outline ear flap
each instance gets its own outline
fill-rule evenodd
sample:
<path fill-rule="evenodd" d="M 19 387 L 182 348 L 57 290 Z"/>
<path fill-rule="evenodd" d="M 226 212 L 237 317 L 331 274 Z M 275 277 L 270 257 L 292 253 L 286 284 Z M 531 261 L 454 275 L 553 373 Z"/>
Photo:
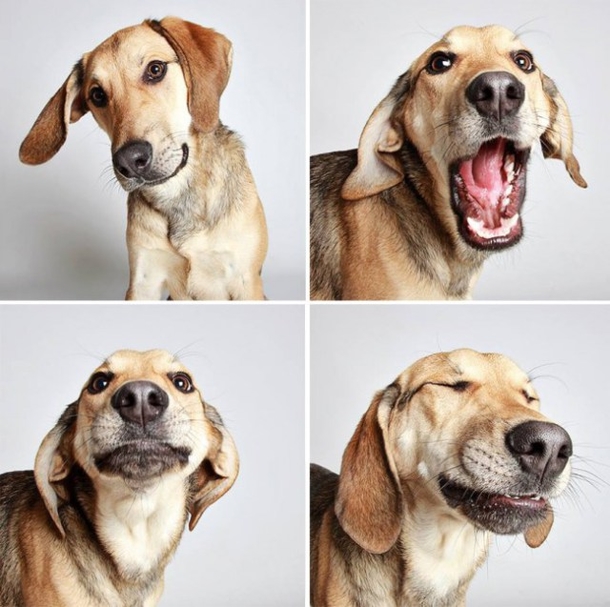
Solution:
<path fill-rule="evenodd" d="M 59 517 L 58 509 L 59 503 L 58 497 L 65 500 L 68 496 L 62 482 L 68 475 L 73 462 L 71 448 L 78 403 L 73 403 L 67 407 L 54 428 L 44 438 L 37 452 L 34 469 L 35 482 L 51 518 L 63 537 L 65 537 L 65 532 Z"/>
<path fill-rule="evenodd" d="M 69 123 L 78 121 L 88 110 L 81 95 L 82 65 L 79 61 L 63 85 L 47 103 L 20 147 L 19 156 L 23 163 L 33 165 L 41 164 L 47 161 L 57 153 L 64 143 L 67 137 Z"/>
<path fill-rule="evenodd" d="M 524 537 L 528 546 L 532 548 L 537 548 L 545 541 L 551 530 L 554 520 L 554 514 L 551 506 L 547 503 L 547 513 L 544 521 L 533 527 L 526 529 L 524 533 Z"/>
<path fill-rule="evenodd" d="M 188 507 L 191 516 L 189 524 L 189 530 L 193 530 L 202 515 L 207 508 L 225 494 L 233 485 L 237 477 L 239 469 L 239 457 L 232 437 L 224 426 L 220 417 L 214 408 L 209 405 L 205 404 L 206 412 L 211 420 L 217 435 L 218 444 L 208 455 L 199 467 L 190 477 L 191 487 L 191 493 Z"/>
<path fill-rule="evenodd" d="M 402 524 L 403 498 L 395 466 L 391 455 L 387 447 L 389 414 L 400 392 L 394 384 L 377 393 L 344 452 L 335 504 L 335 513 L 344 531 L 361 547 L 371 553 L 380 554 L 387 552 L 397 541 Z"/>
<path fill-rule="evenodd" d="M 400 183 L 404 177 L 404 171 L 395 153 L 402 147 L 404 136 L 400 127 L 393 124 L 392 117 L 395 105 L 395 95 L 391 92 L 376 108 L 369 118 L 361 135 L 358 148 L 358 164 L 344 183 L 341 194 L 345 200 L 357 200 L 377 194 Z"/>
<path fill-rule="evenodd" d="M 588 184 L 581 175 L 579 163 L 573 154 L 573 129 L 567 105 L 557 89 L 552 79 L 543 74 L 542 77 L 543 89 L 550 103 L 550 125 L 540 138 L 544 158 L 555 158 L 563 161 L 570 176 L 575 183 L 581 187 L 586 188 Z"/>
<path fill-rule="evenodd" d="M 206 132 L 214 130 L 219 122 L 219 107 L 220 97 L 226 86 L 230 75 L 232 63 L 232 45 L 227 38 L 211 29 L 202 27 L 175 17 L 167 17 L 160 21 L 145 21 L 148 25 L 165 38 L 177 54 L 188 89 L 188 106 L 196 129 Z"/>

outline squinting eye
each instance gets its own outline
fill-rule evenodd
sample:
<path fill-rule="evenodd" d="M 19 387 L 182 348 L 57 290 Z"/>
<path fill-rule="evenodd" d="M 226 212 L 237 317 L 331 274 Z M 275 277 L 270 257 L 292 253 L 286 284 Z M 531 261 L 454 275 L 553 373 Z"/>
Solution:
<path fill-rule="evenodd" d="M 166 72 L 167 67 L 167 63 L 160 61 L 156 60 L 151 62 L 147 65 L 144 77 L 144 81 L 151 82 L 158 81 L 162 80 Z"/>
<path fill-rule="evenodd" d="M 518 67 L 524 72 L 529 73 L 535 70 L 535 66 L 534 61 L 532 56 L 529 52 L 525 51 L 519 51 L 513 54 L 513 60 Z"/>
<path fill-rule="evenodd" d="M 108 99 L 106 94 L 102 88 L 98 86 L 91 88 L 89 98 L 93 104 L 97 107 L 104 107 L 107 105 Z"/>
<path fill-rule="evenodd" d="M 98 394 L 104 391 L 108 386 L 113 377 L 111 373 L 99 372 L 94 374 L 91 378 L 89 383 L 87 387 L 87 391 L 91 394 Z"/>
<path fill-rule="evenodd" d="M 426 65 L 426 71 L 430 74 L 434 75 L 443 73 L 449 70 L 453 65 L 455 57 L 451 54 L 440 51 L 433 54 Z"/>
<path fill-rule="evenodd" d="M 185 393 L 189 393 L 193 391 L 194 387 L 191 379 L 188 374 L 182 372 L 173 374 L 170 378 L 174 386 L 181 392 Z"/>

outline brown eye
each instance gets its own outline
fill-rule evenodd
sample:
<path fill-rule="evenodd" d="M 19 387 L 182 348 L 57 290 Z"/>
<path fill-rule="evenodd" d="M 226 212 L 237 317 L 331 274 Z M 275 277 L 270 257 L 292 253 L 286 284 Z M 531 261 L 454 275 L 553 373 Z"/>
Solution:
<path fill-rule="evenodd" d="M 91 394 L 98 394 L 104 391 L 109 385 L 112 379 L 113 375 L 109 373 L 99 372 L 94 374 L 91 378 L 87 387 L 87 391 Z"/>
<path fill-rule="evenodd" d="M 167 64 L 164 62 L 156 60 L 151 62 L 147 65 L 146 70 L 144 74 L 144 80 L 148 82 L 153 82 L 162 80 L 165 75 L 167 67 Z"/>
<path fill-rule="evenodd" d="M 525 51 L 519 51 L 513 54 L 513 60 L 518 67 L 524 72 L 529 73 L 535 70 L 535 66 L 534 61 L 532 56 L 529 52 Z"/>
<path fill-rule="evenodd" d="M 99 107 L 104 107 L 108 104 L 108 99 L 106 94 L 102 88 L 98 86 L 91 88 L 89 95 L 89 99 L 94 106 Z"/>
<path fill-rule="evenodd" d="M 452 54 L 440 51 L 433 54 L 430 58 L 425 68 L 428 73 L 432 75 L 440 74 L 449 70 L 453 64 L 456 57 Z"/>
<path fill-rule="evenodd" d="M 170 378 L 175 388 L 184 393 L 189 393 L 193 391 L 194 387 L 191 379 L 187 373 L 181 372 L 173 374 Z"/>

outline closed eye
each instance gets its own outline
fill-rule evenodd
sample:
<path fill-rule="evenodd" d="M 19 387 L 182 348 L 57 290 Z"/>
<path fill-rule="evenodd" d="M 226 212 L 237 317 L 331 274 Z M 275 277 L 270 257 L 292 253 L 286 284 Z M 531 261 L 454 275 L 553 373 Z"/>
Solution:
<path fill-rule="evenodd" d="M 459 382 L 452 383 L 430 382 L 426 383 L 437 386 L 446 387 L 458 392 L 463 392 L 471 386 L 471 382 L 465 381 L 457 381 Z"/>
<path fill-rule="evenodd" d="M 526 400 L 528 404 L 534 402 L 538 401 L 539 399 L 527 393 L 526 390 L 522 390 L 522 393 Z"/>

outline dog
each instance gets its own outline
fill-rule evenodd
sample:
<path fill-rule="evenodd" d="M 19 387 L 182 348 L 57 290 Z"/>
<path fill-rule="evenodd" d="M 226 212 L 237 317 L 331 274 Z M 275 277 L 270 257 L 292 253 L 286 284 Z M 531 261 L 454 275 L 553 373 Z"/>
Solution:
<path fill-rule="evenodd" d="M 81 58 L 57 93 L 50 99 L 20 147 L 20 160 L 27 164 L 42 164 L 54 156 L 66 140 L 69 123 L 78 121 L 88 110 L 112 141 L 112 165 L 119 184 L 129 193 L 127 238 L 130 272 L 127 300 L 159 300 L 168 292 L 171 299 L 264 300 L 261 272 L 267 249 L 267 231 L 264 213 L 239 137 L 219 121 L 219 102 L 229 78 L 232 62 L 232 46 L 228 39 L 213 30 L 171 16 L 160 21 L 150 20 L 119 31 Z"/>
<path fill-rule="evenodd" d="M 215 408 L 205 402 L 185 367 L 169 353 L 161 350 L 138 352 L 121 349 L 99 365 L 82 390 L 78 399 L 66 408 L 55 427 L 44 438 L 36 456 L 34 470 L 0 474 L 0 606 L 5 607 L 33 607 L 59 605 L 63 607 L 156 605 L 162 593 L 164 569 L 177 547 L 189 514 L 189 529 L 193 530 L 206 508 L 225 494 L 232 486 L 238 473 L 239 460 L 235 444 Z"/>
<path fill-rule="evenodd" d="M 562 159 L 573 181 L 583 188 L 587 186 L 572 150 L 572 126 L 567 106 L 552 80 L 540 70 L 531 53 L 511 31 L 496 25 L 479 28 L 463 26 L 454 28 L 422 54 L 399 79 L 371 115 L 361 135 L 358 150 L 329 153 L 311 157 L 311 253 L 310 289 L 312 299 L 469 299 L 483 263 L 490 253 L 516 245 L 523 233 L 521 214 L 525 195 L 527 166 L 531 148 L 539 139 L 544 157 Z"/>
<path fill-rule="evenodd" d="M 464 349 L 429 356 L 417 361 L 384 390 L 378 391 L 344 452 L 339 476 L 318 465 L 311 465 L 311 603 L 315 607 L 377 607 L 463 607 L 467 588 L 477 568 L 485 561 L 492 534 L 524 534 L 529 547 L 538 547 L 546 538 L 554 521 L 550 499 L 557 497 L 569 483 L 572 442 L 566 431 L 541 415 L 539 399 L 526 374 L 505 356 Z"/>

